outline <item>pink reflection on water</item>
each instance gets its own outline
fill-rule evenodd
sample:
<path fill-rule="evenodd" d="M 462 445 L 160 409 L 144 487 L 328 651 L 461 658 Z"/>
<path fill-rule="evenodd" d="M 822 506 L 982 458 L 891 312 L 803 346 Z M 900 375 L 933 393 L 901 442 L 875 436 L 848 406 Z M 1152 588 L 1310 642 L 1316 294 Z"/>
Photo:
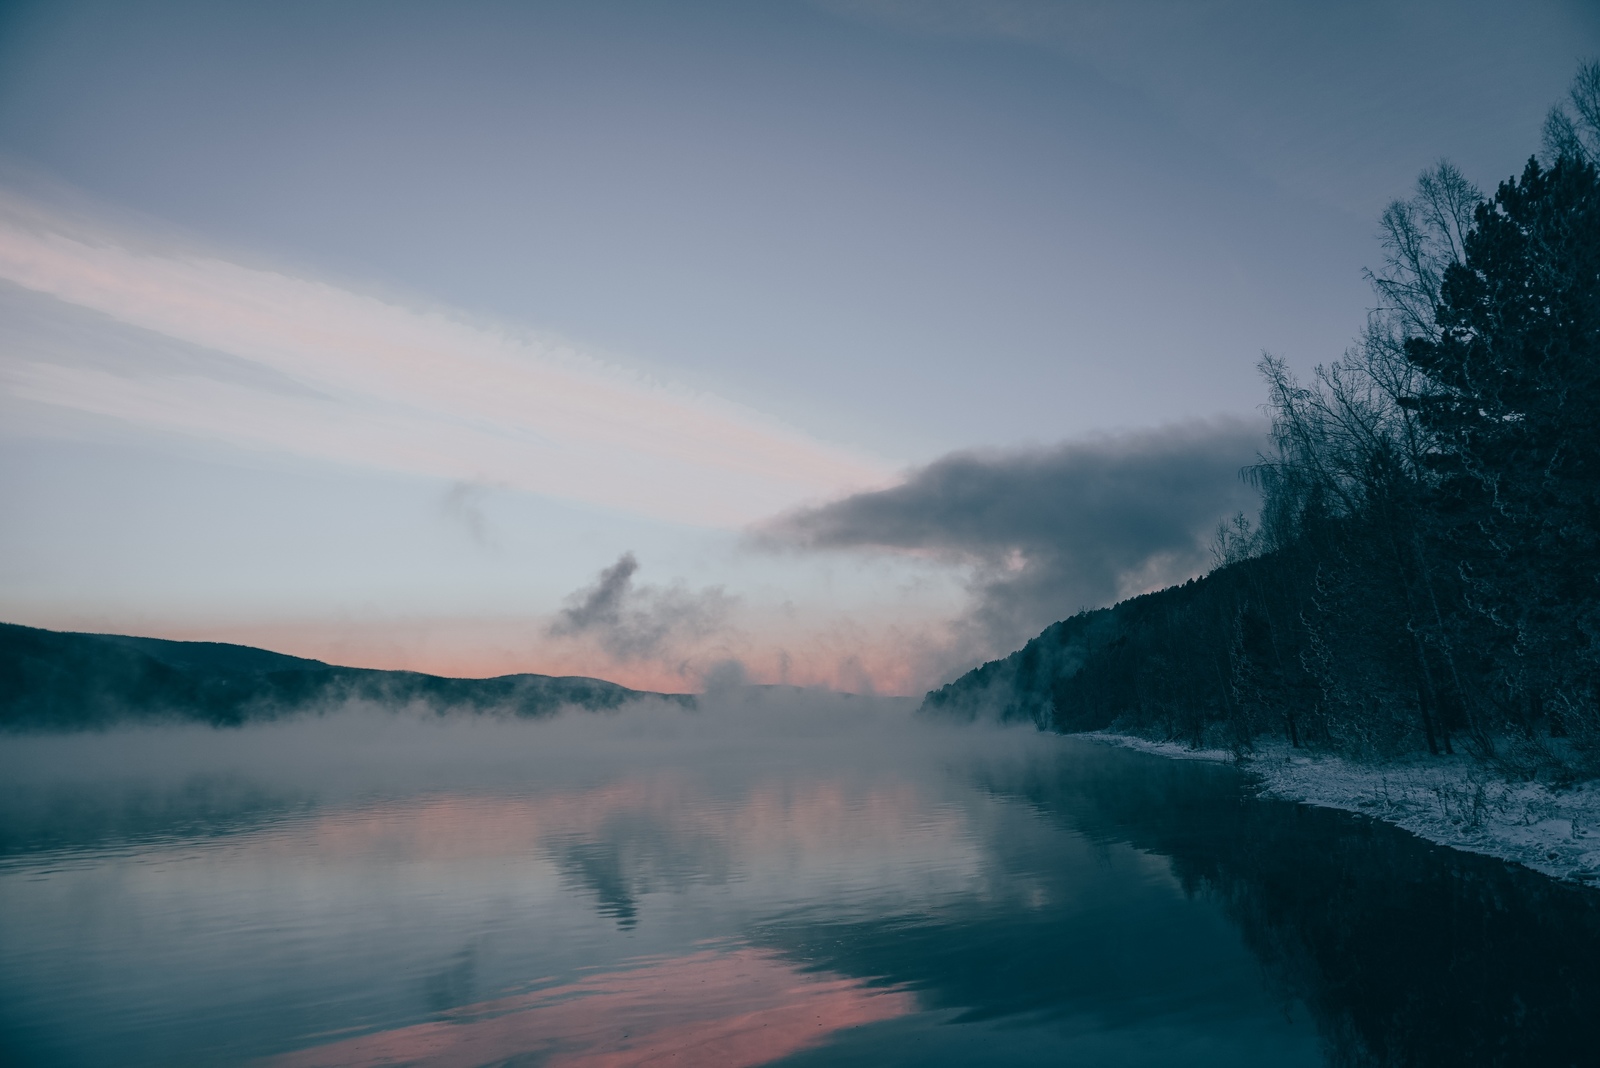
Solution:
<path fill-rule="evenodd" d="M 453 1009 L 441 1020 L 356 1037 L 286 1054 L 263 1062 L 264 1068 L 353 1068 L 360 1066 L 419 1065 L 435 1068 L 469 1068 L 527 1054 L 542 1054 L 549 1068 L 617 1068 L 671 1064 L 742 1068 L 767 1063 L 820 1043 L 838 1031 L 916 1011 L 915 997 L 903 990 L 866 987 L 857 980 L 802 971 L 772 954 L 746 948 L 732 951 L 706 951 L 585 978 L 575 983 Z"/>

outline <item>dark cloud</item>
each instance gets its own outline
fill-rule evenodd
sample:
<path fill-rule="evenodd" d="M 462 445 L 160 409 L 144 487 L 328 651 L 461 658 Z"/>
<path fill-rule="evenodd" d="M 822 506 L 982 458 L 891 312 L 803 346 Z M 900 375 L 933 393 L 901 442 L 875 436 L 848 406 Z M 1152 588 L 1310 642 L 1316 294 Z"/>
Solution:
<path fill-rule="evenodd" d="M 549 629 L 557 637 L 585 635 L 594 638 L 603 650 L 620 662 L 660 656 L 681 640 L 702 638 L 722 628 L 731 600 L 718 586 L 694 592 L 680 587 L 635 586 L 632 578 L 640 567 L 633 553 L 624 553 L 613 565 L 601 571 L 595 582 L 568 597 L 566 606 Z"/>
<path fill-rule="evenodd" d="M 911 473 L 900 486 L 854 496 L 780 518 L 761 531 L 765 539 L 812 549 L 875 548 L 929 552 L 974 566 L 974 608 L 965 623 L 970 654 L 1011 650 L 1049 623 L 1080 610 L 1185 579 L 1206 569 L 1210 542 L 1218 524 L 1240 511 L 1254 511 L 1259 498 L 1239 475 L 1265 443 L 1261 425 L 1231 420 L 1184 425 L 1033 450 L 955 453 Z"/>

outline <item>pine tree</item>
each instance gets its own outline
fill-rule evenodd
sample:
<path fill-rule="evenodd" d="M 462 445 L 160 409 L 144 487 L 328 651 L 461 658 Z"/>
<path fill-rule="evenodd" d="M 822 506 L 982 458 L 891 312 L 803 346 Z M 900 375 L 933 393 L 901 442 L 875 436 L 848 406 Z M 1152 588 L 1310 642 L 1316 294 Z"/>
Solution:
<path fill-rule="evenodd" d="M 1430 462 L 1440 476 L 1438 508 L 1450 521 L 1449 530 L 1474 607 L 1501 630 L 1509 656 L 1499 665 L 1501 678 L 1539 713 L 1554 714 L 1600 742 L 1595 672 L 1600 668 L 1600 179 L 1591 161 L 1563 153 L 1547 168 L 1531 158 L 1521 177 L 1501 184 L 1492 202 L 1478 206 L 1461 262 L 1444 271 L 1434 336 L 1414 336 L 1405 343 L 1406 357 L 1426 376 L 1427 386 L 1411 401 L 1436 441 Z"/>

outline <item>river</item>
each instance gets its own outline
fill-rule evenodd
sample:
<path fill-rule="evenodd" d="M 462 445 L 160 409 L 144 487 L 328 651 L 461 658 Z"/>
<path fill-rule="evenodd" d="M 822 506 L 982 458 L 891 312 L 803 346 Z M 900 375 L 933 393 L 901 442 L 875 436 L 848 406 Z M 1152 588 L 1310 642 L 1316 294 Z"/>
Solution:
<path fill-rule="evenodd" d="M 233 730 L 175 726 L 0 738 L 0 1061 L 44 1065 L 477 1066 L 763 1065 L 1588 1065 L 1600 1062 L 1600 896 L 1491 859 L 1451 852 L 1357 815 L 1253 798 L 1249 781 L 1232 767 L 1172 760 L 1020 729 L 932 723 L 913 716 L 911 701 L 770 689 L 712 694 L 693 712 L 665 704 L 531 721 L 358 708 Z"/>

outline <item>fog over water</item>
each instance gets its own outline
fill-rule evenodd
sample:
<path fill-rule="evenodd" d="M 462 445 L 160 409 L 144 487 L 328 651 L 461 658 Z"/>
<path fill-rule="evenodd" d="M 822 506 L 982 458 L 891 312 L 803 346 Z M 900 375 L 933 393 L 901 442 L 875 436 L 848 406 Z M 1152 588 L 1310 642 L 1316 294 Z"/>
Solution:
<path fill-rule="evenodd" d="M 0 750 L 0 1051 L 25 1063 L 378 1065 L 725 1063 L 1163 1064 L 1447 1063 L 1516 1038 L 1514 1063 L 1557 1063 L 1578 1045 L 1575 1005 L 1600 995 L 1600 916 L 1590 895 L 1481 858 L 1455 855 L 1348 815 L 1254 800 L 1233 768 L 1159 759 L 1027 730 L 919 719 L 910 701 L 781 689 L 727 688 L 691 710 L 657 703 L 535 720 L 349 708 L 235 730 L 179 727 L 8 737 Z M 1393 997 L 1434 975 L 1420 996 Z"/>

